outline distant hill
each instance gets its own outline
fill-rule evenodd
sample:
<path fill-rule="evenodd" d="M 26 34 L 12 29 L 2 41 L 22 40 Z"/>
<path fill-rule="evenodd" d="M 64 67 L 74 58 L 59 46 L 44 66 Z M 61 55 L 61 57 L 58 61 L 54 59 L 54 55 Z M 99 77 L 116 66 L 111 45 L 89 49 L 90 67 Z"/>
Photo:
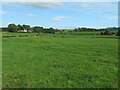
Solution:
<path fill-rule="evenodd" d="M 105 29 L 116 30 L 120 30 L 120 27 L 109 27 Z"/>

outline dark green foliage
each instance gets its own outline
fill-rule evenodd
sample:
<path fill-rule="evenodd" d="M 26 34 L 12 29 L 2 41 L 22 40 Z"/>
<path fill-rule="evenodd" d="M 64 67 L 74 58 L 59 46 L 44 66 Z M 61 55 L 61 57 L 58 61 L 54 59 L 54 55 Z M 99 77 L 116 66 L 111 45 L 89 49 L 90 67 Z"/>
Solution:
<path fill-rule="evenodd" d="M 106 30 L 102 32 L 101 31 L 101 35 L 110 35 L 115 33 L 113 32 L 114 33 L 110 33 L 110 31 Z"/>
<path fill-rule="evenodd" d="M 8 32 L 17 32 L 17 26 L 14 24 L 9 24 L 8 27 Z"/>
<path fill-rule="evenodd" d="M 52 28 L 44 28 L 43 34 L 44 33 L 50 33 L 54 34 L 55 32 L 56 31 Z"/>
<path fill-rule="evenodd" d="M 39 33 L 43 32 L 43 27 L 42 27 L 37 26 L 33 27 L 33 32 Z"/>
<path fill-rule="evenodd" d="M 83 28 L 76 28 L 72 31 L 76 32 L 89 31 L 99 31 L 99 29 L 90 28 L 86 28 L 82 27 Z"/>
<path fill-rule="evenodd" d="M 110 35 L 110 33 L 107 29 L 104 33 L 104 35 Z"/>
<path fill-rule="evenodd" d="M 60 30 L 58 29 L 54 29 L 55 32 L 60 32 Z"/>
<path fill-rule="evenodd" d="M 104 32 L 101 32 L 101 35 L 104 35 Z"/>
<path fill-rule="evenodd" d="M 50 33 L 54 34 L 55 32 L 56 31 L 52 28 L 45 28 L 37 26 L 35 26 L 34 28 L 33 26 L 33 30 L 32 28 L 33 32 L 38 33 Z"/>
<path fill-rule="evenodd" d="M 30 25 L 23 25 L 23 29 L 26 29 L 27 31 L 30 30 Z"/>
<path fill-rule="evenodd" d="M 52 28 L 48 29 L 50 30 L 50 33 L 54 34 L 55 32 L 56 31 Z"/>
<path fill-rule="evenodd" d="M 117 33 L 114 32 L 109 33 L 113 35 Z"/>
<path fill-rule="evenodd" d="M 8 28 L 4 27 L 3 27 L 1 28 L 0 29 L 2 32 L 8 32 Z"/>
<path fill-rule="evenodd" d="M 23 25 L 22 27 L 19 23 L 17 26 L 17 30 L 23 30 Z"/>
<path fill-rule="evenodd" d="M 117 35 L 118 36 L 120 36 L 120 30 L 118 30 Z"/>

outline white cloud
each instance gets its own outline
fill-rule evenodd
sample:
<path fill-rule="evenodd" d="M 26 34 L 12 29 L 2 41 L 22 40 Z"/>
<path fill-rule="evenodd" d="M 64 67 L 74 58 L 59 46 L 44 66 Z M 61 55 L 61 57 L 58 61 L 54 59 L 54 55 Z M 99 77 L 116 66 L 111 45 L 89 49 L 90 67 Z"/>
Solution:
<path fill-rule="evenodd" d="M 61 2 L 3 2 L 2 6 L 3 5 L 12 6 L 17 7 L 28 6 L 32 6 L 33 7 L 46 9 L 55 8 L 62 6 L 64 4 Z"/>
<path fill-rule="evenodd" d="M 27 14 L 27 16 L 32 16 L 33 17 L 37 15 L 32 14 Z"/>
<path fill-rule="evenodd" d="M 13 22 L 9 22 L 6 24 L 13 24 Z"/>
<path fill-rule="evenodd" d="M 78 8 L 95 8 L 95 5 L 93 4 L 81 4 L 76 6 Z"/>
<path fill-rule="evenodd" d="M 64 17 L 58 16 L 53 19 L 55 21 L 65 20 L 69 18 L 68 17 Z"/>
<path fill-rule="evenodd" d="M 58 2 L 37 2 L 29 3 L 30 2 L 24 4 L 26 5 L 38 8 L 47 8 L 47 9 L 51 8 L 55 8 L 59 7 L 64 3 Z"/>
<path fill-rule="evenodd" d="M 0 15 L 6 14 L 6 12 L 2 11 L 0 11 Z"/>

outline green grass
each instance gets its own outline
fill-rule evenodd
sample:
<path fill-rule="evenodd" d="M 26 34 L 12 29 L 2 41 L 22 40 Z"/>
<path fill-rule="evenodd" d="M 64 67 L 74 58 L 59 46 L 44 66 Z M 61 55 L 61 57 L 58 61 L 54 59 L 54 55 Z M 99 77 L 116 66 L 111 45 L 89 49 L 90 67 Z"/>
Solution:
<path fill-rule="evenodd" d="M 62 32 L 55 32 L 55 34 L 52 34 L 40 33 L 41 36 L 63 36 L 68 37 L 66 36 L 71 37 L 82 37 L 86 36 L 87 34 L 87 37 L 92 35 L 92 38 L 94 34 L 95 36 L 97 33 L 97 36 L 104 37 L 109 37 L 110 36 L 111 37 L 113 35 L 100 35 L 100 31 L 86 32 L 65 32 L 67 31 L 60 33 Z M 31 36 L 38 35 L 38 33 L 15 33 L 5 32 L 1 34 L 0 33 L 0 37 L 1 35 L 4 36 L 16 36 L 23 35 L 27 35 Z M 115 33 L 118 31 L 110 31 Z M 84 36 L 80 36 L 83 35 L 84 35 Z M 114 35 L 113 37 L 115 37 Z M 72 35 L 71 36 L 71 34 L 72 34 Z"/>
<path fill-rule="evenodd" d="M 112 38 L 116 37 L 114 38 L 118 37 L 120 36 L 107 35 L 90 35 L 92 34 L 85 35 L 81 34 L 79 35 L 75 35 L 77 34 L 72 35 L 68 33 L 64 33 L 62 34 L 58 33 L 54 34 L 47 34 L 43 33 L 39 35 L 41 36 L 39 37 L 43 36 L 52 37 L 57 37 L 70 38 L 86 38 L 99 37 L 114 37 Z"/>
<path fill-rule="evenodd" d="M 88 31 L 86 32 L 70 32 L 70 34 L 82 34 L 80 35 L 84 34 L 82 35 L 87 34 L 101 34 L 101 31 L 90 31 L 92 32 Z M 112 32 L 117 33 L 117 31 L 116 31 L 110 31 L 110 33 L 114 33 Z"/>
<path fill-rule="evenodd" d="M 2 36 L 8 36 L 21 35 L 36 35 L 38 33 L 15 33 L 6 32 L 2 33 Z"/>
<path fill-rule="evenodd" d="M 92 32 L 69 32 L 72 34 L 100 34 L 100 31 L 94 31 Z"/>
<path fill-rule="evenodd" d="M 89 38 L 83 35 L 81 37 L 77 37 L 80 35 L 76 35 L 76 38 L 75 38 L 50 37 L 53 35 L 49 34 L 45 34 L 40 37 L 25 37 L 7 38 L 3 38 L 3 88 L 116 88 L 118 84 L 118 52 L 118 40 L 116 39 L 93 38 Z M 70 37 L 70 35 L 66 36 Z M 71 37 L 73 37 L 72 34 Z"/>

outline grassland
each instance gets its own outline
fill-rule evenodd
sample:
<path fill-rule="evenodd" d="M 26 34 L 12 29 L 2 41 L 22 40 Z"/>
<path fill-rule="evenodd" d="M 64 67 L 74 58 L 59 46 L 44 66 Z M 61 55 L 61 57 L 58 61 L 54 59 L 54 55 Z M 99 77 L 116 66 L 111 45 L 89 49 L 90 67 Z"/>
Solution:
<path fill-rule="evenodd" d="M 51 34 L 41 34 L 41 36 L 39 37 L 23 37 L 7 38 L 3 38 L 3 57 L 2 55 L 3 61 L 3 88 L 116 88 L 118 84 L 118 52 L 118 39 L 96 38 L 90 38 L 94 35 L 73 35 L 65 34 L 67 35 Z M 56 37 L 57 35 L 61 37 Z"/>
<path fill-rule="evenodd" d="M 0 35 L 5 36 L 12 36 L 17 35 L 15 36 L 22 35 L 36 35 L 38 33 L 13 33 L 9 32 L 5 32 Z"/>

